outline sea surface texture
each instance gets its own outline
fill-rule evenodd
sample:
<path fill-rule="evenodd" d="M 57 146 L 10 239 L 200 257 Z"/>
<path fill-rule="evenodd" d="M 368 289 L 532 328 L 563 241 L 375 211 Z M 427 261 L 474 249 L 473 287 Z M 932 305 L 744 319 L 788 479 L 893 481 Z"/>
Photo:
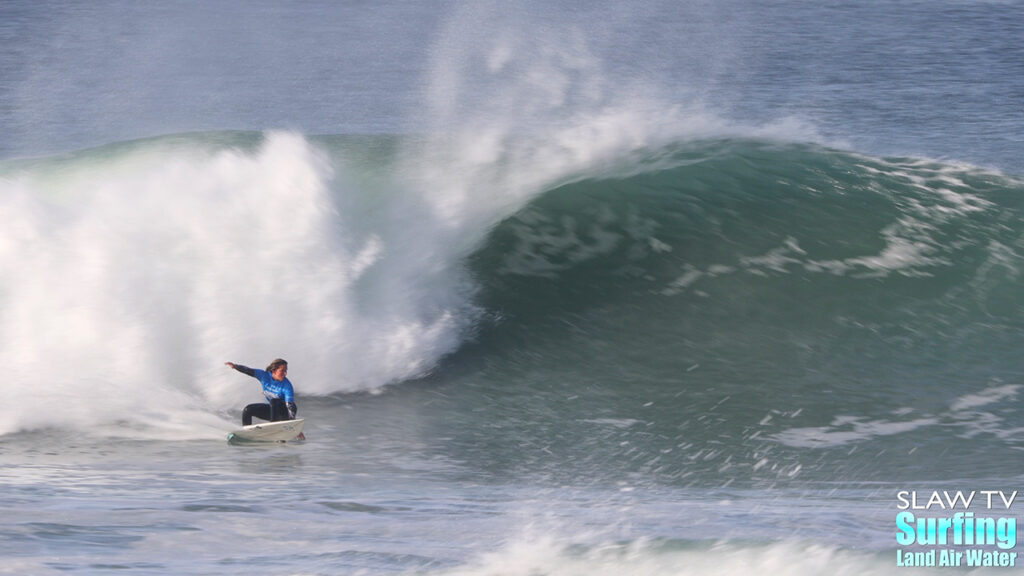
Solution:
<path fill-rule="evenodd" d="M 996 0 L 464 2 L 69 2 L 10 0 L 0 3 L 0 362 L 0 574 L 732 575 L 915 574 L 902 555 L 936 548 L 899 543 L 900 494 L 923 505 L 935 491 L 979 492 L 971 508 L 927 509 L 930 515 L 1024 518 L 1024 2 Z M 260 369 L 279 356 L 288 360 L 307 440 L 282 444 L 227 444 L 245 405 L 263 400 L 257 381 L 223 366 L 227 360 Z M 986 508 L 980 492 L 1020 490 L 1020 502 Z"/>

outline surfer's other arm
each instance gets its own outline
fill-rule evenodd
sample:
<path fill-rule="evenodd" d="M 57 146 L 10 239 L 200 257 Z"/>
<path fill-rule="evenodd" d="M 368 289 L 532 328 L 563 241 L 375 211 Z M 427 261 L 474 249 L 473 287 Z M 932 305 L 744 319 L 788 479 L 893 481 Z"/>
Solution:
<path fill-rule="evenodd" d="M 241 365 L 236 364 L 232 362 L 225 362 L 225 365 L 230 367 L 242 373 L 252 377 L 256 377 L 255 370 L 251 368 Z"/>

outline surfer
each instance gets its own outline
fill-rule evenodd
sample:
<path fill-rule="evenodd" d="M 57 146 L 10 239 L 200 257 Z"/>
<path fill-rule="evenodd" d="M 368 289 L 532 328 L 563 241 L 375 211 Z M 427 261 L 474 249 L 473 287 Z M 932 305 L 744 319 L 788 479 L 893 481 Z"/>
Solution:
<path fill-rule="evenodd" d="M 225 365 L 260 381 L 267 403 L 250 404 L 245 407 L 242 414 L 242 422 L 244 426 L 251 425 L 253 416 L 270 421 L 292 420 L 296 418 L 297 410 L 292 383 L 287 379 L 288 363 L 282 359 L 276 359 L 264 370 L 254 369 L 227 361 Z"/>

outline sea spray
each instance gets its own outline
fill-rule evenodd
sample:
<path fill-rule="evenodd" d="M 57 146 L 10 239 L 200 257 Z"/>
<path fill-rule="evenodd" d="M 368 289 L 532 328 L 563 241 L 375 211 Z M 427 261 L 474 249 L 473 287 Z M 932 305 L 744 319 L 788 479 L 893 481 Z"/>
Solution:
<path fill-rule="evenodd" d="M 227 358 L 257 364 L 271 357 L 286 356 L 299 368 L 294 376 L 301 394 L 313 395 L 375 387 L 419 374 L 459 343 L 466 321 L 461 317 L 459 276 L 421 277 L 431 294 L 411 282 L 416 275 L 401 276 L 402 241 L 409 229 L 352 234 L 347 223 L 368 216 L 338 209 L 338 196 L 350 195 L 329 154 L 300 136 L 278 132 L 241 147 L 209 146 L 201 141 L 144 142 L 10 170 L 0 184 L 5 213 L 17 214 L 16 225 L 4 228 L 0 240 L 0 295 L 4 300 L 0 331 L 8 374 L 4 394 L 19 397 L 24 409 L 4 421 L 4 432 L 48 426 L 82 426 L 121 421 L 154 425 L 177 420 L 208 420 L 211 411 L 228 411 L 253 397 L 252 390 L 218 369 Z M 397 276 L 376 276 L 377 286 L 357 286 L 369 268 L 387 261 Z M 429 254 L 417 254 L 416 266 L 446 267 Z M 368 291 L 387 295 L 368 306 L 355 295 Z"/>

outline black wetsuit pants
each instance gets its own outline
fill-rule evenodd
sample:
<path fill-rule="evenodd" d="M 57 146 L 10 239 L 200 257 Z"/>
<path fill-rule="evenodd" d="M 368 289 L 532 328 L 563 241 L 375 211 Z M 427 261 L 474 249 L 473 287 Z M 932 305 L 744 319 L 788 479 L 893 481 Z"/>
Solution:
<path fill-rule="evenodd" d="M 260 403 L 247 405 L 244 409 L 242 415 L 242 423 L 247 426 L 252 424 L 252 418 L 255 417 L 269 421 L 290 420 L 289 411 L 285 402 L 280 399 L 274 399 L 267 403 Z"/>

